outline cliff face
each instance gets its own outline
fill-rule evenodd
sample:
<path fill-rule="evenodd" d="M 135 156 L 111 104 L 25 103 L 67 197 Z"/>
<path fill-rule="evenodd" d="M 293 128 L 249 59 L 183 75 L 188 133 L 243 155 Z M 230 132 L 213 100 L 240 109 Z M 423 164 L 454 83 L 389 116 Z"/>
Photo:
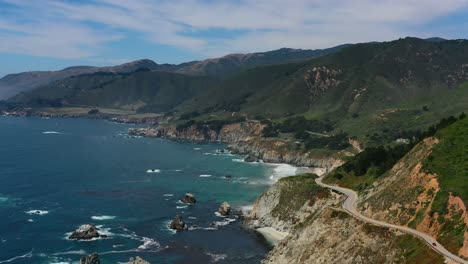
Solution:
<path fill-rule="evenodd" d="M 261 136 L 264 125 L 259 122 L 251 121 L 229 124 L 222 126 L 220 130 L 218 131 L 211 129 L 200 129 L 195 125 L 193 125 L 184 129 L 177 129 L 176 125 L 172 124 L 153 127 L 131 129 L 129 132 L 130 134 L 148 137 L 159 137 L 177 140 L 185 140 L 195 142 L 206 142 L 210 141 L 213 142 L 218 141 L 228 143 L 242 141 L 247 141 L 257 137 Z"/>
<path fill-rule="evenodd" d="M 342 160 L 329 156 L 317 155 L 311 152 L 304 152 L 294 149 L 294 146 L 287 142 L 276 140 L 252 139 L 254 140 L 235 142 L 230 144 L 230 148 L 236 153 L 243 154 L 248 154 L 256 157 L 266 162 L 275 163 L 286 163 L 301 166 L 323 168 L 323 170 L 318 174 L 322 174 L 331 170 L 343 164 Z"/>
<path fill-rule="evenodd" d="M 269 163 L 286 163 L 301 166 L 313 167 L 317 168 L 317 173 L 322 174 L 331 170 L 343 164 L 342 160 L 330 156 L 318 155 L 311 152 L 305 153 L 296 149 L 294 144 L 280 140 L 268 140 L 261 137 L 265 125 L 255 121 L 248 121 L 224 125 L 219 131 L 208 129 L 200 129 L 195 125 L 179 131 L 175 125 L 163 125 L 154 127 L 131 129 L 129 133 L 133 135 L 149 137 L 159 137 L 177 140 L 185 140 L 195 142 L 220 142 L 229 143 L 229 147 L 234 153 L 244 155 L 250 155 Z"/>
<path fill-rule="evenodd" d="M 261 196 L 256 202 L 247 220 L 248 224 L 265 235 L 264 229 L 270 228 L 275 232 L 284 233 L 285 235 L 262 262 L 265 263 L 280 264 L 303 263 L 439 263 L 443 263 L 443 259 L 418 240 L 409 236 L 395 233 L 387 229 L 366 224 L 353 218 L 339 209 L 342 196 L 316 185 L 313 174 L 284 178 L 279 181 Z"/>

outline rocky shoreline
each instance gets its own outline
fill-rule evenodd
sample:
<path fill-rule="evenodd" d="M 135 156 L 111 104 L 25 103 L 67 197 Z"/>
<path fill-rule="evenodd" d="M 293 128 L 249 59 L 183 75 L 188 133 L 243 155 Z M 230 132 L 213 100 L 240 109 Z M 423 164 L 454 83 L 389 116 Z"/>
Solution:
<path fill-rule="evenodd" d="M 205 143 L 206 142 L 216 142 L 228 144 L 228 150 L 234 154 L 243 155 L 247 155 L 252 159 L 247 161 L 254 161 L 261 160 L 268 163 L 283 163 L 303 167 L 312 167 L 317 169 L 322 173 L 328 172 L 344 163 L 344 161 L 331 155 L 325 156 L 320 156 L 310 152 L 305 152 L 295 149 L 296 145 L 293 143 L 281 140 L 267 139 L 261 137 L 264 125 L 257 121 L 246 121 L 244 122 L 225 125 L 218 131 L 210 130 L 199 131 L 195 126 L 179 131 L 175 125 L 168 125 L 152 126 L 144 128 L 133 128 L 129 130 L 129 135 L 136 136 L 159 138 L 163 138 L 172 140 Z"/>

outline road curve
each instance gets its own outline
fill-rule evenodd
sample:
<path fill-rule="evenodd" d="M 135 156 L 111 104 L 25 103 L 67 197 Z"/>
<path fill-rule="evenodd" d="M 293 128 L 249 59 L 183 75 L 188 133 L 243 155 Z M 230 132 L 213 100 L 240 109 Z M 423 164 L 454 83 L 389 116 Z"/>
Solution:
<path fill-rule="evenodd" d="M 427 243 L 432 249 L 454 262 L 462 264 L 468 264 L 468 261 L 464 260 L 458 256 L 453 254 L 446 249 L 438 242 L 434 238 L 427 234 L 405 226 L 401 226 L 387 223 L 383 222 L 373 219 L 367 217 L 359 213 L 356 208 L 356 203 L 358 199 L 358 194 L 353 190 L 336 186 L 328 185 L 322 182 L 323 179 L 326 175 L 320 177 L 315 180 L 318 185 L 337 191 L 347 196 L 346 200 L 342 204 L 344 210 L 351 214 L 356 218 L 361 220 L 372 224 L 389 228 L 397 229 L 401 231 L 415 236 L 421 239 Z M 435 243 L 435 246 L 432 244 Z"/>

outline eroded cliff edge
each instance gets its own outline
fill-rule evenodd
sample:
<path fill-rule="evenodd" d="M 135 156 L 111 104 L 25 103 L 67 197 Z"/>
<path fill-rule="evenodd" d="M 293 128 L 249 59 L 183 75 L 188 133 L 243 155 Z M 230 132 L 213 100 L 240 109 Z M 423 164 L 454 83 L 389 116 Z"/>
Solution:
<path fill-rule="evenodd" d="M 252 156 L 265 162 L 274 163 L 285 163 L 298 166 L 315 167 L 318 173 L 322 173 L 327 172 L 342 164 L 344 161 L 331 153 L 316 153 L 312 151 L 306 152 L 299 150 L 294 142 L 277 139 L 270 139 L 262 138 L 262 132 L 265 127 L 260 121 L 251 121 L 239 122 L 220 125 L 216 127 L 199 127 L 195 124 L 182 129 L 174 124 L 166 124 L 141 128 L 136 128 L 129 131 L 129 135 L 139 136 L 164 138 L 174 140 L 183 140 L 193 142 L 218 142 L 227 143 L 231 151 L 236 154 Z"/>

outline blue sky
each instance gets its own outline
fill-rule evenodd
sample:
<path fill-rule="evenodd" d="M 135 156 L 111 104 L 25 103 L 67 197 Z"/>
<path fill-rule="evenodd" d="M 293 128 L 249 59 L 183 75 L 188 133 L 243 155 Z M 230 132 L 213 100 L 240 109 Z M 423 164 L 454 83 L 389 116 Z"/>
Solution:
<path fill-rule="evenodd" d="M 231 53 L 244 53 L 277 49 L 283 47 L 310 49 L 325 48 L 345 43 L 391 40 L 406 36 L 427 37 L 437 36 L 451 39 L 468 37 L 468 0 L 287 0 L 186 0 L 182 1 L 174 0 L 82 0 L 0 0 L 0 76 L 10 73 L 34 70 L 55 70 L 74 65 L 113 65 L 137 59 L 148 58 L 160 63 L 175 63 L 221 56 Z"/>

